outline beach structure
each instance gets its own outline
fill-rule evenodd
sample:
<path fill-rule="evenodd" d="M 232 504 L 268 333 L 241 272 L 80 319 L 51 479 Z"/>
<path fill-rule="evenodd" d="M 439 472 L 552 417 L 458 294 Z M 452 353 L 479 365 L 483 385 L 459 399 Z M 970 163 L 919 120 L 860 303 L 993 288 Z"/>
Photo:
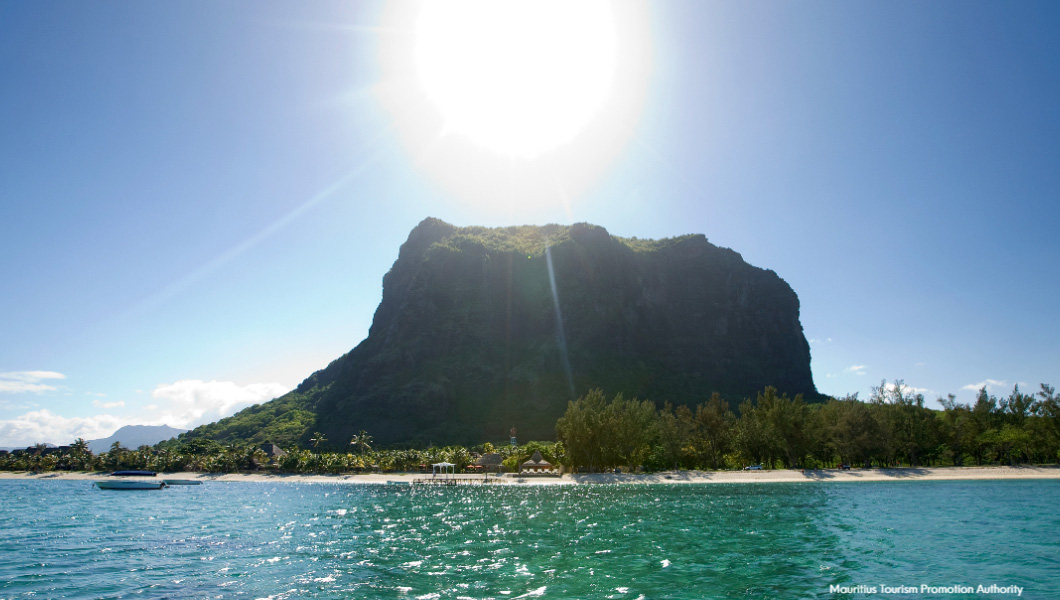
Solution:
<path fill-rule="evenodd" d="M 417 484 L 440 485 L 450 486 L 476 484 L 485 484 L 498 481 L 498 478 L 467 476 L 458 477 L 455 473 L 456 464 L 445 462 L 432 464 L 432 473 L 431 477 L 415 478 L 412 483 Z"/>
<path fill-rule="evenodd" d="M 277 464 L 281 458 L 287 454 L 286 452 L 282 450 L 279 446 L 270 442 L 262 444 L 261 449 L 265 454 L 270 464 Z"/>
<path fill-rule="evenodd" d="M 473 464 L 485 473 L 500 473 L 502 470 L 503 457 L 498 453 L 486 453 L 479 457 Z"/>
<path fill-rule="evenodd" d="M 556 474 L 552 464 L 543 458 L 540 451 L 535 451 L 531 458 L 520 465 L 520 474 L 526 473 L 549 474 Z"/>
<path fill-rule="evenodd" d="M 430 478 L 416 478 L 413 483 L 426 484 L 456 485 L 459 480 L 455 476 L 455 464 L 446 462 L 442 462 L 432 464 L 432 474 Z"/>
<path fill-rule="evenodd" d="M 432 464 L 432 477 L 437 479 L 440 474 L 442 479 L 449 479 L 455 477 L 455 464 L 447 462 L 438 463 Z"/>

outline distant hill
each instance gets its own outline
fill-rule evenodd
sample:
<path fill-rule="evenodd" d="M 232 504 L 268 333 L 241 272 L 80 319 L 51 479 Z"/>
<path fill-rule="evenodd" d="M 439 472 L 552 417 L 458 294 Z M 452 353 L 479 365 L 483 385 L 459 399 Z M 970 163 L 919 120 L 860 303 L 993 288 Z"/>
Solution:
<path fill-rule="evenodd" d="M 0 447 L 0 451 L 9 451 L 9 452 L 18 450 L 22 450 L 27 448 L 27 446 L 20 446 L 18 447 Z M 50 443 L 44 443 L 44 447 L 54 448 L 58 446 Z"/>
<path fill-rule="evenodd" d="M 132 425 L 122 427 L 109 437 L 104 439 L 90 440 L 87 443 L 90 451 L 96 454 L 109 451 L 114 441 L 119 441 L 125 447 L 129 449 L 135 449 L 142 445 L 153 445 L 177 436 L 189 430 L 170 427 L 166 425 L 157 426 Z"/>
<path fill-rule="evenodd" d="M 555 439 L 554 425 L 570 401 L 596 386 L 611 394 L 695 406 L 717 391 L 734 404 L 770 386 L 790 395 L 804 394 L 808 401 L 819 400 L 810 369 L 810 351 L 799 320 L 799 300 L 792 288 L 774 272 L 747 264 L 737 252 L 711 244 L 702 234 L 659 240 L 622 239 L 590 224 L 496 228 L 460 227 L 427 218 L 412 231 L 383 282 L 382 298 L 367 338 L 345 355 L 310 376 L 291 393 L 187 433 L 182 439 L 206 437 L 218 440 L 309 445 L 314 431 L 323 432 L 332 448 L 348 448 L 349 437 L 363 429 L 380 445 L 472 444 L 506 439 L 510 427 L 517 427 L 519 440 Z"/>

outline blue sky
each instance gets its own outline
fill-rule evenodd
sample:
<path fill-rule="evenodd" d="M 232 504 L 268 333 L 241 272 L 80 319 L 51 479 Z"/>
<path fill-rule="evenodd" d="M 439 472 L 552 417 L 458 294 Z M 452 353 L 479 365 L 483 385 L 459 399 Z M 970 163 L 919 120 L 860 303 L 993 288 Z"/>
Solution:
<path fill-rule="evenodd" d="M 0 447 L 106 436 L 122 424 L 198 425 L 282 393 L 365 338 L 381 294 L 381 282 L 411 228 L 428 215 L 462 226 L 593 222 L 620 236 L 654 238 L 700 233 L 783 277 L 797 291 L 816 384 L 823 393 L 867 397 L 871 386 L 898 378 L 930 398 L 951 393 L 967 403 L 984 383 L 996 394 L 1060 383 L 1057 303 L 1060 256 L 1060 6 L 1052 2 L 688 2 L 639 3 L 617 40 L 616 121 L 595 121 L 567 145 L 536 158 L 508 158 L 446 138 L 434 146 L 407 132 L 422 124 L 425 102 L 394 55 L 413 38 L 414 14 L 378 3 L 181 2 L 155 3 L 8 2 L 0 4 L 0 435 Z M 578 150 L 594 136 L 604 136 L 591 153 Z M 454 170 L 444 161 L 458 154 L 463 162 Z"/>

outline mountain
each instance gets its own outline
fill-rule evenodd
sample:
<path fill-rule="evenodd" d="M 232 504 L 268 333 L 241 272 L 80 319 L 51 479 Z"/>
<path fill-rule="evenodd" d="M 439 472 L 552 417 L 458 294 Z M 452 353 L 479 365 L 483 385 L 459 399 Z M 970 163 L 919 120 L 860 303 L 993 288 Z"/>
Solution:
<path fill-rule="evenodd" d="M 474 444 L 507 439 L 509 428 L 517 426 L 519 439 L 555 439 L 555 422 L 570 401 L 596 386 L 608 393 L 695 406 L 717 391 L 734 404 L 770 386 L 790 395 L 801 393 L 809 400 L 820 399 L 812 380 L 809 348 L 799 321 L 799 301 L 793 290 L 775 272 L 748 265 L 737 252 L 711 244 L 702 234 L 659 240 L 622 239 L 590 224 L 498 228 L 458 227 L 430 218 L 419 224 L 401 247 L 396 261 L 383 280 L 383 294 L 367 338 L 345 355 L 308 377 L 292 393 L 192 431 L 184 437 L 308 444 L 313 432 L 323 432 L 332 447 L 345 447 L 352 434 L 364 429 L 380 444 Z"/>
<path fill-rule="evenodd" d="M 114 434 L 107 438 L 87 441 L 89 450 L 96 454 L 109 451 L 115 441 L 121 442 L 123 446 L 129 449 L 135 449 L 142 445 L 153 445 L 177 436 L 189 430 L 173 428 L 166 425 L 156 426 L 132 425 L 120 427 Z"/>

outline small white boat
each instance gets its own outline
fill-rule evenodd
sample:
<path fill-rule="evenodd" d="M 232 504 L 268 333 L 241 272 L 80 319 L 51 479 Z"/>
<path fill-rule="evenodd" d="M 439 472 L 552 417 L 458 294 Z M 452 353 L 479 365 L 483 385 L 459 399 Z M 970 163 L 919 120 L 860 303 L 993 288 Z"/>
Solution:
<path fill-rule="evenodd" d="M 176 479 L 164 479 L 163 482 L 166 486 L 176 486 L 197 485 L 201 485 L 202 481 L 198 480 Z"/>
<path fill-rule="evenodd" d="M 162 481 L 128 480 L 108 480 L 104 481 L 95 481 L 94 485 L 101 489 L 126 490 L 139 490 L 162 489 L 166 484 Z"/>

